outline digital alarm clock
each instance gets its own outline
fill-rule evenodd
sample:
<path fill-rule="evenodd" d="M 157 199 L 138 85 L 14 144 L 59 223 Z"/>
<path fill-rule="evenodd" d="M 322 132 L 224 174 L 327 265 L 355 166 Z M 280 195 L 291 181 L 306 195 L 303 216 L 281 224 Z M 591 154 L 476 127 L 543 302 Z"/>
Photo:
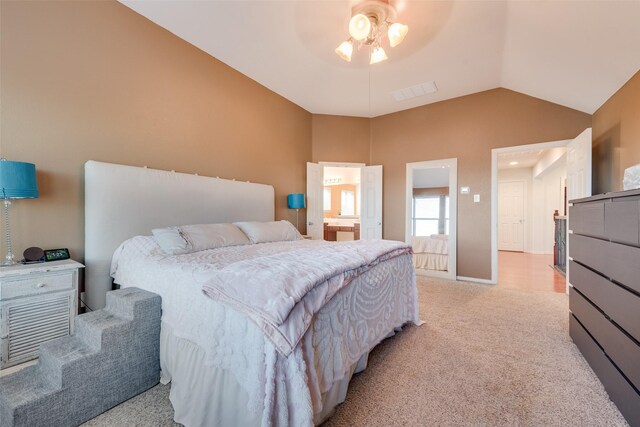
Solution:
<path fill-rule="evenodd" d="M 61 249 L 56 249 L 44 250 L 44 256 L 46 262 L 62 260 L 70 259 L 69 249 L 65 248 L 59 248 Z"/>

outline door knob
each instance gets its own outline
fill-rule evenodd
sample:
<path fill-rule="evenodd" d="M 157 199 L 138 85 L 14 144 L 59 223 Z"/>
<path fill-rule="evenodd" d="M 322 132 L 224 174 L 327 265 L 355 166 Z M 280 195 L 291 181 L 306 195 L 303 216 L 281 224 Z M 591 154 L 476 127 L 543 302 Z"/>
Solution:
<path fill-rule="evenodd" d="M 313 222 L 308 222 L 309 227 L 310 226 L 313 226 L 314 225 Z"/>
<path fill-rule="evenodd" d="M 382 222 L 378 222 L 377 225 L 380 226 L 382 225 Z"/>

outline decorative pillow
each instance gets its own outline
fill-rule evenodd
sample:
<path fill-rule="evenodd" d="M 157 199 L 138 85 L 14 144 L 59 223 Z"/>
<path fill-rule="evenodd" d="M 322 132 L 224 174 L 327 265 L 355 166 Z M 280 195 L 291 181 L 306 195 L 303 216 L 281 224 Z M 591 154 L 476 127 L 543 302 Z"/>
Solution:
<path fill-rule="evenodd" d="M 168 228 L 154 229 L 152 230 L 153 236 L 155 241 L 166 254 L 173 255 L 184 254 L 192 252 L 190 243 L 183 234 L 178 227 L 166 227 Z"/>
<path fill-rule="evenodd" d="M 202 224 L 173 227 L 152 230 L 154 238 L 163 251 L 170 255 L 177 255 L 230 246 L 243 245 L 251 243 L 247 237 L 237 226 L 227 223 L 219 224 Z"/>
<path fill-rule="evenodd" d="M 236 225 L 228 223 L 221 223 L 217 224 L 209 224 L 189 225 L 181 226 L 180 229 L 191 243 L 194 252 L 205 250 L 230 246 L 245 245 L 251 243 L 247 237 Z"/>
<path fill-rule="evenodd" d="M 261 243 L 281 241 L 288 241 L 301 240 L 302 236 L 294 226 L 289 221 L 283 220 L 282 221 L 262 222 L 237 222 L 233 224 L 243 231 L 252 243 Z"/>

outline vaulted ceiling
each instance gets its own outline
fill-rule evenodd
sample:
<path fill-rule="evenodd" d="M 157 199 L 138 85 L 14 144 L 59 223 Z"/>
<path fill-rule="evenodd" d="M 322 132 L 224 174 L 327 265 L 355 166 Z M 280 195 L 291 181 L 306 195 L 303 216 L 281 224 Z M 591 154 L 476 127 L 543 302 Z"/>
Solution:
<path fill-rule="evenodd" d="M 640 69 L 640 1 L 431 1 L 397 0 L 398 21 L 408 24 L 409 31 L 403 43 L 392 49 L 385 44 L 389 60 L 375 65 L 368 65 L 368 52 L 354 51 L 352 63 L 345 62 L 333 52 L 337 45 L 348 37 L 347 26 L 354 1 L 332 0 L 189 1 L 185 0 L 148 1 L 120 0 L 127 6 L 223 62 L 312 113 L 372 117 L 498 87 L 503 87 L 591 114 Z M 397 102 L 391 92 L 434 80 L 437 92 Z"/>

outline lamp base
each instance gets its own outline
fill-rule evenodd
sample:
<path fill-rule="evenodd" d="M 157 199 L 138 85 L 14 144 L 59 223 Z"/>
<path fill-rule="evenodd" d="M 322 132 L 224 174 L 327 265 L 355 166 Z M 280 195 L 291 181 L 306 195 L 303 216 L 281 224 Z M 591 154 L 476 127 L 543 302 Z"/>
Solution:
<path fill-rule="evenodd" d="M 11 205 L 11 201 L 8 199 L 4 199 L 4 203 L 5 235 L 6 240 L 7 254 L 4 261 L 0 265 L 0 267 L 4 267 L 16 265 L 16 264 L 12 250 L 12 247 L 10 231 L 9 208 Z"/>

